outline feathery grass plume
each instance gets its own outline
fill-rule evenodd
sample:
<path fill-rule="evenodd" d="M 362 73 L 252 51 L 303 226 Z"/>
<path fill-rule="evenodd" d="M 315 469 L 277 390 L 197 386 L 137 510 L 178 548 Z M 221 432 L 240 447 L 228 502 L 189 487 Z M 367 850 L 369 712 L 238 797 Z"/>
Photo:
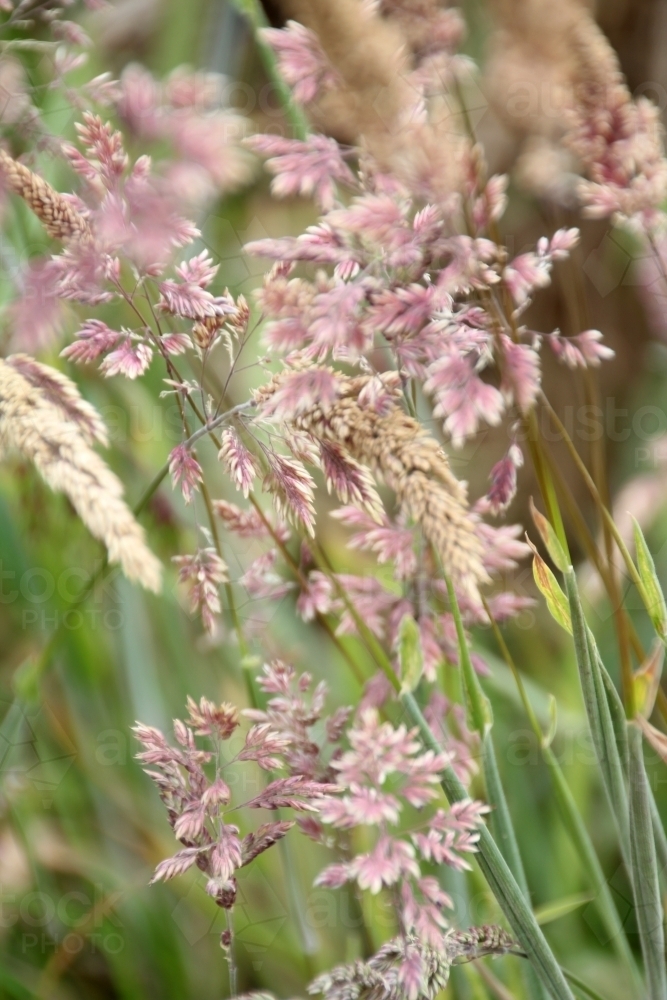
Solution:
<path fill-rule="evenodd" d="M 620 68 L 618 57 L 587 6 L 578 0 L 562 0 L 557 5 L 545 0 L 492 0 L 490 7 L 497 26 L 487 69 L 487 91 L 495 107 L 512 130 L 532 134 L 522 157 L 519 175 L 533 190 L 570 200 L 572 193 L 568 179 L 580 171 L 587 179 L 577 185 L 580 204 L 588 216 L 632 220 L 648 233 L 656 226 L 667 191 L 667 170 L 659 108 L 644 97 L 633 99 Z M 542 81 L 540 94 L 549 94 L 549 102 L 528 100 L 537 77 Z M 567 150 L 576 157 L 577 164 L 562 159 Z M 518 113 L 517 94 L 521 93 L 521 109 Z M 561 143 L 560 155 L 553 145 Z"/>
<path fill-rule="evenodd" d="M 337 443 L 355 460 L 367 466 L 393 490 L 403 511 L 420 525 L 426 539 L 431 543 L 458 587 L 475 601 L 479 599 L 478 586 L 489 579 L 482 562 L 482 544 L 476 531 L 475 520 L 468 510 L 466 488 L 452 473 L 445 453 L 435 439 L 398 405 L 399 391 L 396 377 L 369 376 L 349 377 L 336 373 L 336 395 L 326 403 L 314 401 L 307 409 L 300 408 L 285 420 L 298 430 L 305 431 L 319 440 Z M 260 407 L 266 406 L 294 375 L 292 370 L 275 375 L 268 384 L 256 391 L 255 398 Z M 383 391 L 378 395 L 376 383 L 380 383 Z"/>
<path fill-rule="evenodd" d="M 305 26 L 313 32 L 328 64 L 329 85 L 314 105 L 311 101 L 308 110 L 321 130 L 349 142 L 356 142 L 363 134 L 375 156 L 378 148 L 389 152 L 392 137 L 406 107 L 415 98 L 407 81 L 410 68 L 400 31 L 379 16 L 362 0 L 340 0 L 334 7 L 325 0 L 286 0 L 280 6 L 287 17 Z M 290 32 L 285 31 L 282 45 L 277 49 L 284 69 L 284 47 Z M 275 45 L 277 39 L 275 31 L 266 40 Z M 295 91 L 295 96 L 303 97 L 302 91 Z M 296 86 L 293 74 L 290 83 Z"/>
<path fill-rule="evenodd" d="M 617 55 L 587 10 L 579 9 L 568 26 L 568 46 L 576 58 L 575 93 L 577 100 L 567 118 L 571 128 L 566 141 L 582 162 L 588 181 L 580 184 L 580 195 L 586 214 L 595 217 L 613 216 L 617 219 L 634 220 L 646 233 L 650 233 L 664 217 L 662 206 L 667 193 L 667 170 L 659 108 L 645 97 L 633 99 L 619 65 Z"/>
<path fill-rule="evenodd" d="M 464 187 L 470 143 L 462 125 L 462 115 L 453 110 L 457 102 L 452 92 L 444 94 L 443 83 L 451 81 L 456 62 L 450 64 L 449 53 L 462 34 L 462 20 L 453 13 L 436 9 L 436 3 L 418 4 L 421 10 L 398 12 L 402 4 L 341 0 L 333 6 L 325 0 L 286 0 L 279 5 L 290 18 L 308 27 L 317 40 L 329 72 L 327 88 L 321 88 L 316 100 L 307 102 L 308 114 L 320 131 L 335 137 L 337 141 L 359 145 L 382 172 L 388 172 L 428 201 L 442 200 Z M 266 39 L 276 50 L 281 68 L 290 82 L 297 102 L 303 96 L 302 77 L 295 73 L 294 57 L 305 74 L 312 63 L 303 44 L 299 56 L 294 52 L 294 28 L 269 32 Z M 285 58 L 286 47 L 291 47 L 291 60 Z"/>
<path fill-rule="evenodd" d="M 91 239 L 90 227 L 85 217 L 75 207 L 72 200 L 58 192 L 42 178 L 0 149 L 0 181 L 16 194 L 22 198 L 40 220 L 49 235 L 55 239 L 65 243 L 72 241 Z"/>
<path fill-rule="evenodd" d="M 40 475 L 53 490 L 65 493 L 83 522 L 94 536 L 105 544 L 110 562 L 119 564 L 127 577 L 154 591 L 159 591 L 161 584 L 161 565 L 146 544 L 143 530 L 124 501 L 122 483 L 92 448 L 95 442 L 106 443 L 106 430 L 97 412 L 81 398 L 75 385 L 65 376 L 25 355 L 14 355 L 0 361 L 0 455 L 14 450 L 33 463 Z"/>

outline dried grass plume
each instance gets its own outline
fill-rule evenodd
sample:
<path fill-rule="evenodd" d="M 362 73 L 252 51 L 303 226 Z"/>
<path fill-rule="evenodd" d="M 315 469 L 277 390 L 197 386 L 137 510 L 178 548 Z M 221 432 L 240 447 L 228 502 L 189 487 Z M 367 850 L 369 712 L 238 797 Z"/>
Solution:
<path fill-rule="evenodd" d="M 336 399 L 329 403 L 317 403 L 294 414 L 290 422 L 298 430 L 306 432 L 321 441 L 336 442 L 354 459 L 366 466 L 393 490 L 402 509 L 419 525 L 457 586 L 474 600 L 478 599 L 478 586 L 490 580 L 483 566 L 483 551 L 474 520 L 467 506 L 466 488 L 452 473 L 445 453 L 436 440 L 398 405 L 396 394 L 386 380 L 378 406 L 372 392 L 381 379 L 376 376 L 347 377 L 336 373 Z M 294 373 L 290 371 L 277 375 L 255 395 L 257 403 L 263 407 Z"/>
<path fill-rule="evenodd" d="M 0 361 L 0 456 L 15 450 L 32 463 L 46 483 L 54 490 L 65 494 L 90 532 L 106 546 L 110 562 L 119 564 L 126 577 L 155 592 L 161 588 L 161 564 L 147 546 L 143 530 L 124 501 L 122 484 L 91 446 L 96 442 L 107 443 L 106 429 L 97 411 L 81 397 L 76 386 L 66 376 L 26 355 L 17 354 Z"/>
<path fill-rule="evenodd" d="M 87 220 L 74 206 L 71 200 L 53 188 L 44 180 L 23 164 L 15 160 L 0 148 L 0 182 L 4 184 L 17 195 L 22 198 L 40 220 L 49 235 L 55 239 L 66 243 L 73 240 L 84 240 L 90 238 L 90 230 Z"/>

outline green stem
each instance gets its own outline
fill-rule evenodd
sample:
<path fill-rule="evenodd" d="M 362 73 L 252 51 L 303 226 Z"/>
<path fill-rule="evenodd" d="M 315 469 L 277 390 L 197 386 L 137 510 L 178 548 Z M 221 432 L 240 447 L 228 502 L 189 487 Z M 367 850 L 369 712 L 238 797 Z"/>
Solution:
<path fill-rule="evenodd" d="M 572 992 L 521 890 L 487 827 L 483 825 L 480 830 L 479 852 L 476 859 L 509 924 L 536 971 L 541 981 L 555 1000 L 575 1000 Z M 413 724 L 417 726 L 427 747 L 437 753 L 441 753 L 441 747 L 425 719 L 413 695 L 408 693 L 403 696 L 403 701 Z M 468 792 L 450 766 L 442 771 L 441 786 L 449 802 L 458 802 L 468 798 Z"/>
<path fill-rule="evenodd" d="M 567 969 L 562 969 L 566 978 L 579 992 L 587 1000 L 606 1000 L 603 996 L 587 984 L 578 976 Z"/>
<path fill-rule="evenodd" d="M 629 868 L 628 800 L 622 764 L 610 709 L 597 661 L 596 652 L 583 615 L 574 569 L 570 568 L 564 575 L 571 616 L 575 649 L 583 698 L 591 735 L 610 808 L 617 828 L 622 855 Z"/>
<path fill-rule="evenodd" d="M 634 723 L 628 723 L 628 738 L 630 750 L 630 830 L 631 872 L 636 915 L 641 947 L 648 987 L 649 1000 L 664 1000 L 667 996 L 667 975 L 665 964 L 664 916 L 660 892 L 647 778 L 644 765 L 642 735 L 640 730 Z"/>
<path fill-rule="evenodd" d="M 485 602 L 487 614 L 502 654 L 515 679 L 519 693 L 531 726 L 537 738 L 554 787 L 556 803 L 563 823 L 595 891 L 595 901 L 602 921 L 611 943 L 620 958 L 626 965 L 632 977 L 636 993 L 642 994 L 643 982 L 633 954 L 628 942 L 606 878 L 576 802 L 555 755 L 545 740 L 544 734 L 528 696 L 520 674 L 496 622 Z"/>
<path fill-rule="evenodd" d="M 310 130 L 309 122 L 294 100 L 290 89 L 285 82 L 280 72 L 275 54 L 271 46 L 263 38 L 259 30 L 270 26 L 259 0 L 233 0 L 236 6 L 248 19 L 253 27 L 256 41 L 266 73 L 274 87 L 278 96 L 285 115 L 293 130 L 293 137 L 302 141 L 306 139 Z"/>
<path fill-rule="evenodd" d="M 531 896 L 512 820 L 500 775 L 492 735 L 492 714 L 490 705 L 482 689 L 478 676 L 473 667 L 454 586 L 447 575 L 443 574 L 446 582 L 449 600 L 456 627 L 461 671 L 473 727 L 480 735 L 483 757 L 483 768 L 488 800 L 492 808 L 491 823 L 495 838 L 516 881 L 529 905 Z M 529 975 L 527 984 L 530 994 L 538 998 L 543 996 L 541 983 L 531 982 Z"/>
<path fill-rule="evenodd" d="M 449 577 L 443 573 L 446 584 L 450 606 L 455 624 L 459 651 L 460 665 L 464 682 L 464 691 L 469 708 L 472 727 L 483 739 L 490 728 L 492 721 L 489 704 L 483 692 L 470 658 L 469 649 L 454 587 Z"/>

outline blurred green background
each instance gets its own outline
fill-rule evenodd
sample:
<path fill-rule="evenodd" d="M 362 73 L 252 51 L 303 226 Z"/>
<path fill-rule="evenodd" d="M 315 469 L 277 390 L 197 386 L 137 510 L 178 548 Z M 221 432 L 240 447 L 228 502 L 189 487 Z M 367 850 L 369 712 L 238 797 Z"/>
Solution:
<path fill-rule="evenodd" d="M 52 495 L 28 466 L 13 458 L 0 469 L 0 995 L 10 997 L 211 1000 L 227 995 L 227 963 L 218 943 L 225 916 L 202 890 L 203 876 L 191 872 L 166 885 L 147 887 L 155 863 L 174 852 L 174 840 L 155 790 L 136 764 L 130 727 L 136 719 L 168 730 L 189 695 L 247 704 L 246 686 L 233 633 L 207 639 L 179 589 L 169 557 L 194 546 L 192 518 L 166 482 L 142 516 L 152 545 L 167 565 L 164 594 L 155 598 L 108 572 L 84 603 L 77 600 L 89 577 L 102 567 L 102 555 L 63 498 Z M 536 907 L 548 921 L 548 936 L 563 963 L 596 984 L 608 1000 L 627 1000 L 629 994 L 591 902 L 584 873 L 556 813 L 546 772 L 506 668 L 496 659 L 493 638 L 483 632 L 475 638 L 494 669 L 485 684 L 494 704 L 501 767 Z M 325 860 L 321 849 L 295 833 L 240 874 L 235 921 L 241 989 L 266 987 L 283 997 L 303 994 L 312 975 L 359 954 L 360 938 L 354 910 L 345 895 L 311 887 Z M 257 89 L 265 78 L 251 36 L 232 5 L 220 2 L 165 0 L 155 3 L 124 2 L 114 6 L 114 20 L 89 25 L 97 43 L 82 79 L 138 58 L 160 77 L 181 64 L 213 69 Z M 628 886 L 587 740 L 572 647 L 541 606 L 506 631 L 542 719 L 548 724 L 548 691 L 558 699 L 559 723 L 554 747 L 585 816 L 623 913 L 630 910 Z M 130 503 L 136 502 L 179 438 L 172 396 L 160 401 L 161 373 L 157 363 L 140 383 L 101 379 L 93 368 L 68 372 L 107 419 L 113 435 L 108 460 L 124 481 Z M 241 244 L 256 235 L 298 233 L 315 217 L 308 204 L 270 202 L 266 180 L 259 175 L 246 191 L 216 205 L 200 221 L 204 243 L 221 264 L 217 287 L 250 296 L 262 269 L 242 257 Z M 239 602 L 255 653 L 279 655 L 330 684 L 332 705 L 357 701 L 359 685 L 323 630 L 300 623 L 289 595 L 277 609 L 264 602 Z M 468 880 L 443 873 L 457 906 L 453 919 L 460 927 L 498 920 L 497 908 L 477 871 Z M 640 361 L 630 406 L 660 405 L 667 388 L 667 351 L 652 344 Z M 37 100 L 54 131 L 73 135 L 74 114 L 59 95 L 46 89 L 38 57 L 30 67 Z M 7 247 L 45 248 L 38 224 L 13 202 L 5 219 Z M 646 441 L 630 437 L 612 454 L 616 485 L 653 466 L 651 456 L 636 457 Z M 618 669 L 610 610 L 602 601 L 593 607 L 591 620 L 610 671 Z M 455 969 L 447 996 L 461 1000 L 491 996 L 476 969 Z M 359 554 L 343 554 L 340 528 L 320 516 L 321 538 L 339 565 L 370 568 Z M 667 582 L 667 515 L 660 515 L 649 534 L 661 576 Z M 376 946 L 391 933 L 391 921 L 380 900 L 365 913 Z M 211 451 L 201 449 L 214 496 L 235 499 Z M 503 959 L 490 966 L 511 993 L 519 988 L 519 960 Z M 665 806 L 665 766 L 649 761 L 650 776 L 661 806 Z M 482 50 L 483 10 L 474 5 L 470 52 Z M 235 578 L 249 553 L 225 551 Z M 651 629 L 638 609 L 636 627 L 647 645 Z M 259 377 L 256 368 L 235 383 L 235 394 Z M 0 284 L 5 309 L 13 294 L 7 274 Z M 64 368 L 56 349 L 41 353 L 40 359 Z M 77 310 L 70 310 L 67 334 L 75 330 Z M 247 789 L 255 788 L 259 777 L 250 772 Z"/>

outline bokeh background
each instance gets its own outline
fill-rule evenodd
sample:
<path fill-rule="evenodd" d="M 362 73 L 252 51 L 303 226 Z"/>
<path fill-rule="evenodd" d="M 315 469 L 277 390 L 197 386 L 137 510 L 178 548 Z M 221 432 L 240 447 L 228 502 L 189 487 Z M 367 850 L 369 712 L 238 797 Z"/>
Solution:
<path fill-rule="evenodd" d="M 154 789 L 136 764 L 130 727 L 136 719 L 167 729 L 189 695 L 246 703 L 245 668 L 231 633 L 205 637 L 168 565 L 172 553 L 193 549 L 193 519 L 166 481 L 141 517 L 167 568 L 165 592 L 157 598 L 102 570 L 102 555 L 64 498 L 52 495 L 29 467 L 12 457 L 0 469 L 0 995 L 11 997 L 209 1000 L 226 995 L 228 973 L 219 942 L 224 918 L 192 872 L 166 885 L 147 886 L 154 865 L 173 851 L 173 838 Z M 640 510 L 662 579 L 667 583 L 667 353 L 660 304 L 633 240 L 602 223 L 588 222 L 572 269 L 563 269 L 535 304 L 527 322 L 539 330 L 601 327 L 618 354 L 601 375 L 610 478 L 620 509 Z M 536 908 L 563 963 L 600 985 L 608 1000 L 629 996 L 595 912 L 584 873 L 555 811 L 548 779 L 509 674 L 498 658 L 490 634 L 474 637 L 492 669 L 485 683 L 494 703 L 500 762 Z M 270 988 L 283 997 L 302 995 L 311 975 L 359 953 L 359 928 L 346 896 L 311 887 L 323 860 L 321 849 L 294 834 L 240 875 L 240 901 L 235 910 L 241 988 Z M 281 117 L 248 23 L 233 3 L 222 0 L 123 0 L 96 14 L 76 10 L 95 42 L 80 80 L 139 61 L 161 79 L 182 64 L 226 74 L 229 100 L 259 129 Z M 552 160 L 549 109 L 511 115 L 492 98 L 509 80 L 499 24 L 526 9 L 479 1 L 462 5 L 470 28 L 463 49 L 480 62 L 477 125 L 493 170 L 514 172 L 503 230 L 517 253 L 549 228 L 580 223 L 565 195 L 555 206 L 534 178 L 543 162 L 548 183 L 567 182 L 567 163 Z M 549 721 L 549 692 L 558 698 L 558 726 L 554 747 L 588 823 L 613 889 L 631 922 L 629 894 L 585 731 L 573 653 L 567 637 L 538 604 L 507 629 L 507 637 L 545 726 Z M 124 482 L 130 502 L 136 501 L 180 438 L 173 397 L 160 398 L 161 374 L 156 364 L 142 381 L 104 380 L 93 370 L 67 370 L 110 423 L 112 443 L 107 458 Z M 271 200 L 259 165 L 239 191 L 212 204 L 198 221 L 204 245 L 221 266 L 216 285 L 249 297 L 261 280 L 261 264 L 243 257 L 243 242 L 262 235 L 297 234 L 317 216 L 306 202 Z M 279 605 L 243 600 L 238 608 L 251 636 L 261 636 L 263 648 L 328 681 L 333 704 L 357 701 L 360 687 L 323 631 L 300 623 L 290 594 Z M 660 0 L 601 3 L 600 22 L 618 51 L 633 93 L 645 92 L 667 107 L 667 4 Z M 0 332 L 6 350 L 11 349 L 16 270 L 49 247 L 38 225 L 20 205 L 3 206 Z M 37 52 L 23 58 L 35 100 L 53 132 L 73 137 L 77 113 L 58 91 L 49 90 L 49 67 Z M 479 873 L 454 881 L 446 874 L 457 907 L 453 920 L 462 927 L 499 918 Z M 457 473 L 482 490 L 489 466 L 508 439 L 486 433 L 454 461 Z M 617 671 L 611 611 L 590 580 L 590 613 L 609 670 Z M 533 30 L 513 65 L 536 81 L 549 58 L 548 39 Z M 346 553 L 336 523 L 321 516 L 319 532 L 337 564 L 361 572 L 369 566 L 359 554 Z M 545 376 L 560 409 L 586 403 L 582 388 L 565 369 Z M 447 997 L 469 1000 L 491 996 L 473 968 L 455 970 Z M 74 308 L 64 318 L 61 342 L 36 346 L 39 359 L 66 368 L 57 354 L 78 323 Z M 201 453 L 215 496 L 235 499 L 212 452 Z M 237 397 L 261 379 L 259 334 L 247 370 L 233 385 Z M 389 917 L 378 902 L 365 916 L 376 944 L 392 931 Z M 649 759 L 649 773 L 661 807 L 667 809 L 665 766 Z M 518 976 L 517 959 L 493 962 L 511 997 Z M 511 518 L 523 519 L 532 486 L 527 472 Z M 253 552 L 227 551 L 233 576 L 239 576 Z M 648 646 L 651 631 L 630 592 L 636 627 Z M 275 2 L 267 11 L 274 24 L 295 12 Z M 514 581 L 521 593 L 533 594 L 529 566 Z M 78 596 L 96 572 L 103 578 L 83 602 Z M 63 168 L 50 164 L 52 182 L 68 184 Z M 564 458 L 562 468 L 584 503 L 579 484 Z M 248 792 L 260 778 L 249 771 Z"/>

